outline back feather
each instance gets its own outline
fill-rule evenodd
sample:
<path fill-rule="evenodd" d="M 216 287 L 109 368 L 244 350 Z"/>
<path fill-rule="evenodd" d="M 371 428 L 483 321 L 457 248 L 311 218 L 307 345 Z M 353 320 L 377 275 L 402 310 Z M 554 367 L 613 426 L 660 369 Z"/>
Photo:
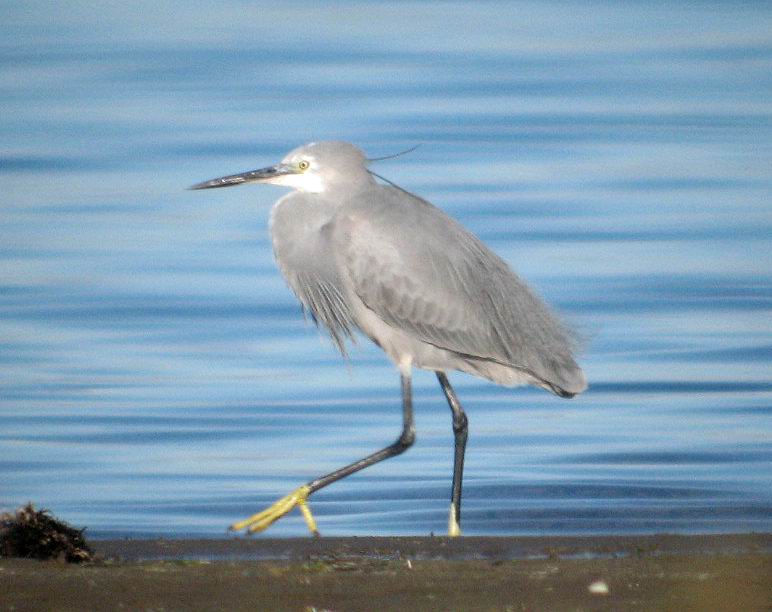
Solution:
<path fill-rule="evenodd" d="M 517 369 L 534 378 L 535 382 L 559 395 L 571 396 L 586 389 L 585 377 L 572 356 L 577 345 L 572 334 L 550 311 L 546 305 L 511 271 L 505 262 L 462 226 L 431 204 L 398 188 L 375 184 L 376 193 L 361 194 L 359 203 L 353 202 L 343 208 L 336 219 L 336 242 L 344 248 L 343 264 L 360 298 L 387 323 L 438 347 L 475 358 L 488 360 Z"/>

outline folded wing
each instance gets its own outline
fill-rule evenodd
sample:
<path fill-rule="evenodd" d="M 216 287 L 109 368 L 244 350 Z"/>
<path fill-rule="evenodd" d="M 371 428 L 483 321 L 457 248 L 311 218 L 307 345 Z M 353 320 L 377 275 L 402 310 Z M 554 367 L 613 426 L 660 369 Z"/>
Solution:
<path fill-rule="evenodd" d="M 336 245 L 343 255 L 339 260 L 361 300 L 388 324 L 438 347 L 477 359 L 485 359 L 520 370 L 543 382 L 546 387 L 561 395 L 572 395 L 586 389 L 585 377 L 572 356 L 575 346 L 571 333 L 509 268 L 506 263 L 463 227 L 431 204 L 394 187 L 377 185 L 367 204 L 360 206 L 354 203 L 346 208 L 345 218 L 336 220 Z"/>

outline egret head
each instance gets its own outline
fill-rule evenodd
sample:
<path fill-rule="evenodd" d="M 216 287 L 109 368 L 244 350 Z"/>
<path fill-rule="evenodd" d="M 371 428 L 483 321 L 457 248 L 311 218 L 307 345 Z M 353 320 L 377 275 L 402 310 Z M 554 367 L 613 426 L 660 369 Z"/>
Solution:
<path fill-rule="evenodd" d="M 267 183 L 291 187 L 304 192 L 321 193 L 333 188 L 337 190 L 356 190 L 360 185 L 375 181 L 367 169 L 367 159 L 360 149 L 349 143 L 336 141 L 310 143 L 294 149 L 276 165 L 260 169 L 214 179 L 194 185 L 190 189 L 203 189 L 224 187 L 253 182 Z"/>

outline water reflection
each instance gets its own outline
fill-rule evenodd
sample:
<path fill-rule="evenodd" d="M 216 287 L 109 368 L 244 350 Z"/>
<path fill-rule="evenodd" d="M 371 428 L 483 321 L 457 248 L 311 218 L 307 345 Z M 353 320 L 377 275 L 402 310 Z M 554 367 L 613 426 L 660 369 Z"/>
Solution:
<path fill-rule="evenodd" d="M 471 421 L 464 508 L 465 531 L 474 534 L 770 530 L 772 526 L 771 232 L 772 100 L 772 12 L 764 3 L 705 7 L 697 5 L 622 6 L 480 4 L 472 15 L 463 5 L 347 3 L 338 7 L 223 4 L 211 8 L 170 3 L 96 12 L 76 1 L 63 10 L 35 2 L 5 7 L 0 40 L 0 174 L 4 187 L 0 235 L 0 506 L 7 509 L 31 500 L 103 537 L 145 534 L 222 536 L 226 525 L 317 475 L 381 447 L 396 436 L 400 422 L 397 375 L 377 349 L 363 342 L 346 365 L 314 331 L 274 269 L 267 233 L 268 206 L 282 192 L 268 188 L 231 190 L 206 199 L 183 189 L 197 180 L 273 162 L 298 143 L 334 137 L 355 141 L 377 157 L 423 142 L 411 156 L 379 164 L 378 172 L 437 203 L 487 241 L 581 331 L 591 390 L 568 403 L 535 391 L 501 389 L 460 374 L 453 378 Z M 416 375 L 417 441 L 411 452 L 317 493 L 311 501 L 326 534 L 422 534 L 443 531 L 449 496 L 452 439 L 448 410 L 431 374 Z M 304 534 L 301 518 L 292 516 L 271 528 L 276 535 Z"/>

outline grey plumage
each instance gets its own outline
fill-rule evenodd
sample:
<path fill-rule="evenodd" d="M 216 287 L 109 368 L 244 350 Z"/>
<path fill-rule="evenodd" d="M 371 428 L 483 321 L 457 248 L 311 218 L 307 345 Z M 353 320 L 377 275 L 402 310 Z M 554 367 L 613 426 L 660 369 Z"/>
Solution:
<path fill-rule="evenodd" d="M 413 346 L 400 347 L 415 354 L 414 365 L 432 370 L 459 369 L 507 385 L 530 382 L 564 396 L 582 392 L 587 384 L 573 357 L 575 345 L 571 333 L 495 253 L 453 219 L 428 202 L 394 186 L 379 184 L 368 174 L 357 179 L 355 188 L 331 195 L 296 192 L 281 199 L 274 207 L 271 226 L 276 261 L 293 291 L 342 352 L 354 329 L 363 330 L 398 363 L 403 354 L 386 348 L 390 343 L 359 322 L 357 314 L 363 305 L 392 329 L 412 339 L 408 346 L 420 342 L 430 346 L 415 351 Z M 319 143 L 310 149 L 323 161 L 325 143 Z"/>
<path fill-rule="evenodd" d="M 356 146 L 340 142 L 319 142 L 297 148 L 275 166 L 196 184 L 195 189 L 223 187 L 249 182 L 267 182 L 296 188 L 276 203 L 271 214 L 271 234 L 276 261 L 292 290 L 316 323 L 328 331 L 337 348 L 345 355 L 347 343 L 358 330 L 378 344 L 401 370 L 404 415 L 403 434 L 394 445 L 310 483 L 296 492 L 297 505 L 319 488 L 375 462 L 404 451 L 413 441 L 410 371 L 413 366 L 435 371 L 453 413 L 456 440 L 450 534 L 459 534 L 461 481 L 467 420 L 444 371 L 458 369 L 504 385 L 533 384 L 566 398 L 586 390 L 586 378 L 573 357 L 576 347 L 573 335 L 502 259 L 457 222 L 430 203 L 394 185 L 379 184 L 368 170 L 365 156 Z M 237 526 L 261 530 L 286 511 L 287 499 Z"/>
<path fill-rule="evenodd" d="M 326 329 L 342 354 L 346 355 L 345 340 L 354 340 L 354 332 L 357 327 L 347 303 L 342 282 L 336 262 L 332 237 L 333 227 L 330 220 L 334 217 L 335 205 L 324 201 L 313 203 L 300 194 L 292 193 L 276 204 L 271 215 L 271 229 L 275 258 L 283 275 L 303 306 L 304 310 L 310 313 L 314 321 Z M 296 233 L 300 234 L 297 239 L 291 236 Z"/>

